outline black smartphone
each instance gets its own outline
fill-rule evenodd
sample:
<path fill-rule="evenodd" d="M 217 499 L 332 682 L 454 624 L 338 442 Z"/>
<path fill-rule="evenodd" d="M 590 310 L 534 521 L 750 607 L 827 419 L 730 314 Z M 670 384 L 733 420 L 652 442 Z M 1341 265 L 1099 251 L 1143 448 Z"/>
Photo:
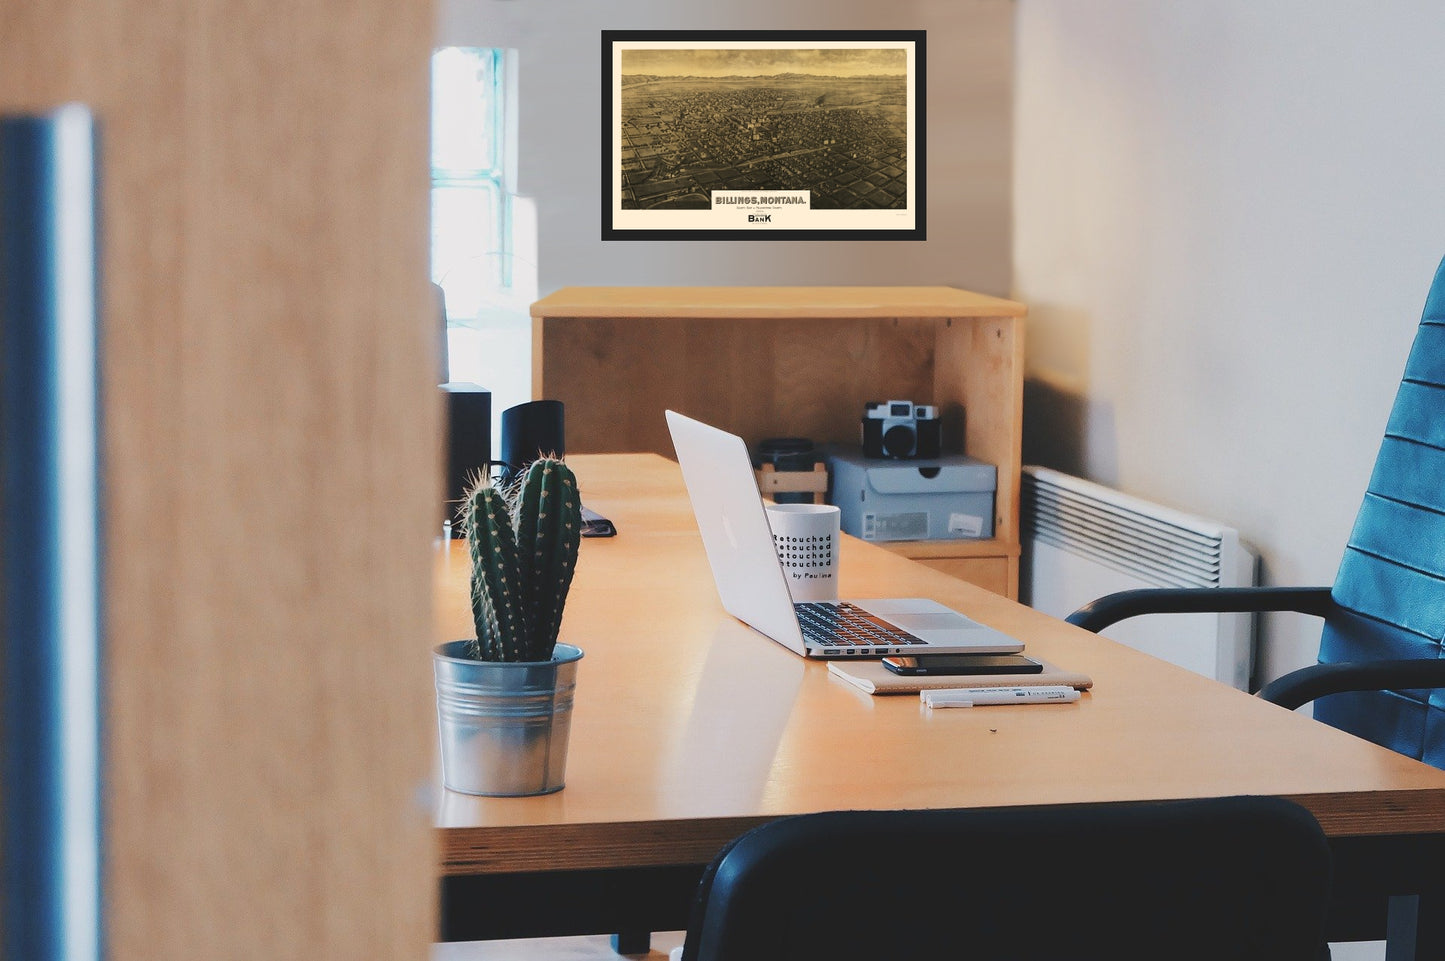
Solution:
<path fill-rule="evenodd" d="M 939 675 L 1041 674 L 1044 667 L 1041 662 L 1020 654 L 926 654 L 914 656 L 889 656 L 882 659 L 883 665 L 893 673 L 906 676 Z"/>
<path fill-rule="evenodd" d="M 616 535 L 616 528 L 612 521 L 592 510 L 582 506 L 581 511 L 583 526 L 581 533 L 581 537 L 611 537 Z"/>

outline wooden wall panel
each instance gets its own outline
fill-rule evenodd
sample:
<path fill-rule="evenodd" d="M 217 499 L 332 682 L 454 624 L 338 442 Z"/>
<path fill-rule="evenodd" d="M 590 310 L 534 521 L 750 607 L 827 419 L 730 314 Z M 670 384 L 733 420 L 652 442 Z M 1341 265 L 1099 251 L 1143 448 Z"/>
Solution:
<path fill-rule="evenodd" d="M 75 99 L 92 105 L 103 123 L 103 355 L 106 480 L 107 881 L 109 953 L 116 960 L 424 958 L 434 931 L 434 851 L 422 787 L 429 782 L 435 740 L 429 676 L 430 544 L 440 487 L 427 260 L 427 123 L 432 4 L 368 0 L 293 4 L 208 0 L 0 0 L 0 110 L 33 109 Z"/>
<path fill-rule="evenodd" d="M 935 389 L 939 395 L 961 397 L 966 411 L 992 410 L 997 416 L 965 418 L 965 448 L 971 456 L 996 464 L 1017 464 L 1021 456 L 1024 352 L 1024 325 L 1011 319 L 997 318 L 969 326 L 967 338 L 949 337 L 939 338 L 939 362 L 935 369 Z M 1018 470 L 1000 472 L 995 501 L 995 530 L 998 537 L 1017 543 L 1019 538 L 1018 521 L 1021 479 Z"/>

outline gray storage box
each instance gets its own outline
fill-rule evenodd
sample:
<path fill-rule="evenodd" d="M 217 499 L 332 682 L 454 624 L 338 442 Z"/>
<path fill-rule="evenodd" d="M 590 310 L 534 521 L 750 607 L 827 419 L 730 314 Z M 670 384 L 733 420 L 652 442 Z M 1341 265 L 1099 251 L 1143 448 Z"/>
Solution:
<path fill-rule="evenodd" d="M 840 507 L 842 531 L 868 541 L 975 539 L 992 538 L 996 481 L 996 466 L 958 454 L 929 460 L 899 460 L 866 458 L 857 450 L 829 451 L 831 479 L 830 502 Z"/>

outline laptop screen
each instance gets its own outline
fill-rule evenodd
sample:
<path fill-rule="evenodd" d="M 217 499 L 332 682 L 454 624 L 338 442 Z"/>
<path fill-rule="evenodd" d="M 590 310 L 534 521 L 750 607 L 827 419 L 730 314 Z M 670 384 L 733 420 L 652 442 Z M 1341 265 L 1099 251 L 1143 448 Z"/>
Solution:
<path fill-rule="evenodd" d="M 665 414 L 720 599 L 726 611 L 755 629 L 801 653 L 805 648 L 785 576 L 779 561 L 746 446 L 742 438 L 670 410 Z"/>

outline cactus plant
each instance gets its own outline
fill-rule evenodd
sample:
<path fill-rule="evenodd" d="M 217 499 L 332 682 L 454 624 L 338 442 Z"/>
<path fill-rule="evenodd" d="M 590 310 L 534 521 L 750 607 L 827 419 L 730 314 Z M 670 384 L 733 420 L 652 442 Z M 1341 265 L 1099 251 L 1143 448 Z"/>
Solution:
<path fill-rule="evenodd" d="M 559 458 L 544 457 L 531 464 L 522 477 L 508 488 L 496 488 L 486 476 L 477 479 L 462 502 L 461 521 L 471 560 L 471 600 L 476 633 L 471 652 L 474 659 L 490 661 L 542 661 L 550 659 L 557 639 L 563 609 L 575 568 L 582 526 L 580 500 L 575 474 Z"/>

